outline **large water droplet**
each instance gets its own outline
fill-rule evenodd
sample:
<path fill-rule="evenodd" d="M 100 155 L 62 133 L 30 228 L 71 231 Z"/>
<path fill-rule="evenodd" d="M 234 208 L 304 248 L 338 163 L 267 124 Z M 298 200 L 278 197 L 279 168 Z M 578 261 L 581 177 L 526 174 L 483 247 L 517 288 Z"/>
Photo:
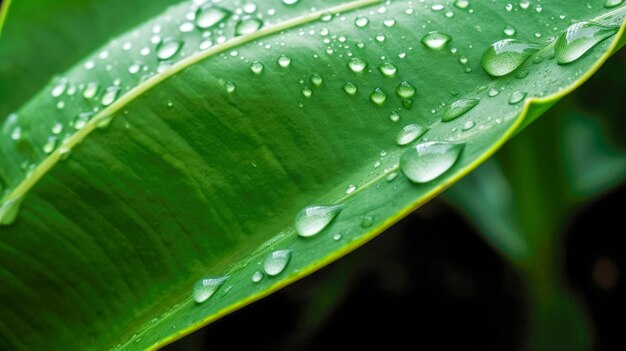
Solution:
<path fill-rule="evenodd" d="M 509 104 L 513 105 L 518 103 L 522 101 L 526 98 L 527 94 L 526 92 L 517 91 L 512 93 L 509 100 Z"/>
<path fill-rule="evenodd" d="M 239 21 L 236 25 L 235 30 L 235 35 L 239 36 L 253 33 L 259 29 L 264 24 L 261 20 L 254 18 L 244 19 Z"/>
<path fill-rule="evenodd" d="M 446 142 L 434 141 L 419 144 L 406 150 L 402 155 L 400 159 L 400 168 L 407 178 L 416 183 L 426 183 L 435 180 L 451 168 L 455 164 L 464 148 L 464 144 L 458 144 Z"/>
<path fill-rule="evenodd" d="M 531 56 L 540 50 L 541 46 L 534 44 L 525 42 L 514 39 L 504 39 L 492 44 L 485 52 L 482 57 L 482 65 L 484 70 L 489 74 L 493 76 L 503 76 L 512 72 L 518 68 Z"/>
<path fill-rule="evenodd" d="M 198 303 L 202 303 L 206 301 L 218 291 L 218 290 L 229 277 L 227 275 L 222 277 L 209 277 L 198 280 L 194 286 L 192 294 L 194 300 Z"/>
<path fill-rule="evenodd" d="M 382 89 L 377 87 L 370 95 L 370 100 L 377 105 L 383 105 L 386 100 L 387 96 L 385 92 Z"/>
<path fill-rule="evenodd" d="M 329 225 L 332 220 L 341 212 L 343 205 L 335 205 L 333 206 L 309 206 L 301 210 L 295 217 L 295 225 L 298 235 L 302 237 L 308 237 L 316 235 Z"/>
<path fill-rule="evenodd" d="M 428 131 L 428 129 L 414 124 L 412 124 L 404 127 L 400 132 L 396 140 L 397 144 L 402 146 L 411 143 L 416 140 L 423 135 Z"/>
<path fill-rule="evenodd" d="M 0 225 L 9 225 L 13 223 L 17 217 L 23 197 L 18 198 L 6 201 L 0 205 Z"/>
<path fill-rule="evenodd" d="M 570 26 L 564 33 L 560 35 L 555 44 L 556 57 L 558 64 L 565 64 L 573 62 L 582 56 L 588 51 L 603 40 L 612 36 L 618 31 L 619 26 L 605 26 L 592 22 L 580 22 Z"/>
<path fill-rule="evenodd" d="M 468 112 L 479 104 L 480 100 L 476 99 L 461 99 L 452 103 L 446 110 L 442 118 L 442 122 L 448 122 L 453 120 Z"/>
<path fill-rule="evenodd" d="M 435 31 L 432 31 L 424 36 L 421 40 L 422 44 L 431 49 L 435 49 L 435 50 L 443 48 L 452 38 L 449 35 Z"/>
<path fill-rule="evenodd" d="M 171 58 L 182 48 L 183 42 L 181 41 L 170 38 L 166 38 L 156 46 L 157 58 L 160 60 L 167 60 Z"/>
<path fill-rule="evenodd" d="M 228 18 L 231 14 L 231 12 L 220 7 L 208 5 L 209 6 L 204 6 L 198 9 L 196 16 L 195 22 L 197 27 L 204 29 L 210 28 L 222 22 Z"/>
<path fill-rule="evenodd" d="M 606 0 L 604 4 L 604 7 L 607 8 L 612 8 L 617 6 L 623 3 L 624 0 Z"/>
<path fill-rule="evenodd" d="M 363 72 L 367 66 L 368 65 L 366 61 L 362 59 L 358 58 L 353 58 L 348 62 L 348 66 L 353 72 L 358 73 Z"/>
<path fill-rule="evenodd" d="M 281 273 L 285 269 L 289 262 L 292 254 L 291 250 L 278 250 L 272 252 L 266 256 L 263 267 L 266 274 L 270 276 L 275 276 Z"/>

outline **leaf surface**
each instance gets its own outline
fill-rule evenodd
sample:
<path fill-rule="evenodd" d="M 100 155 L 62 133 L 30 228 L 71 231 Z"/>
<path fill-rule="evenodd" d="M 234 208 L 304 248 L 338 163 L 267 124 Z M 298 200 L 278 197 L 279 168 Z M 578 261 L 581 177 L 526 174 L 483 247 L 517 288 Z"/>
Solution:
<path fill-rule="evenodd" d="M 585 80 L 617 47 L 621 32 L 597 44 L 572 64 L 558 65 L 552 55 L 553 40 L 574 22 L 592 20 L 605 25 L 622 25 L 625 9 L 554 0 L 528 6 L 501 1 L 452 3 L 395 1 L 391 2 L 326 0 L 291 4 L 275 1 L 246 6 L 230 0 L 200 9 L 187 2 L 176 5 L 107 42 L 103 37 L 101 47 L 78 62 L 5 120 L 0 141 L 0 179 L 5 193 L 0 210 L 0 233 L 0 284 L 9 288 L 0 291 L 0 347 L 14 349 L 46 348 L 51 349 L 156 348 L 266 295 L 352 251 L 466 174 L 524 126 Z M 515 29 L 513 37 L 545 48 L 510 75 L 494 79 L 481 68 L 481 58 L 489 46 Z M 401 156 L 424 142 L 454 143 L 459 157 L 436 157 L 414 169 L 425 183 L 415 184 L 399 168 Z M 336 217 L 317 234 L 305 239 L 295 234 L 294 217 L 308 205 L 341 205 Z M 252 278 L 273 250 L 290 250 L 292 256 L 283 272 L 252 283 Z M 205 303 L 195 303 L 190 292 L 199 278 L 225 276 L 226 280 Z M 12 3 L 6 23 L 17 22 L 36 2 Z M 425 133 L 419 139 L 400 147 L 397 137 L 409 124 Z M 449 106 L 475 105 L 456 118 L 450 118 Z M 200 28 L 220 17 L 213 10 L 222 11 L 222 21 L 209 28 Z M 512 104 L 512 96 L 522 94 L 527 98 Z M 10 44 L 9 30 L 2 34 Z"/>

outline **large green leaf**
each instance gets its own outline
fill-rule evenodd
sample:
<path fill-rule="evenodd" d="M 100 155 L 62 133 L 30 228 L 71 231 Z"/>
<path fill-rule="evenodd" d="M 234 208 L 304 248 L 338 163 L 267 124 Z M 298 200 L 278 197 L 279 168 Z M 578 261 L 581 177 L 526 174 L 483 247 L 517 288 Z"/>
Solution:
<path fill-rule="evenodd" d="M 193 25 L 196 4 L 181 3 L 110 41 L 60 76 L 5 121 L 0 142 L 0 177 L 5 192 L 0 209 L 0 221 L 12 225 L 0 227 L 0 284 L 6 287 L 0 294 L 0 347 L 14 349 L 49 349 L 156 348 L 310 273 L 363 244 L 474 168 L 524 125 L 580 84 L 618 47 L 617 36 L 599 43 L 574 62 L 560 66 L 552 57 L 554 39 L 573 23 L 589 19 L 605 25 L 622 25 L 626 7 L 605 9 L 600 0 L 591 4 L 554 0 L 526 6 L 526 2 L 509 6 L 506 1 L 440 3 L 318 0 L 315 5 L 301 1 L 291 5 L 276 1 L 245 6 L 235 1 L 221 1 L 218 6 L 229 16 L 213 28 L 201 30 Z M 398 168 L 400 156 L 416 145 L 397 146 L 397 134 L 410 123 L 429 129 L 419 142 L 440 141 L 464 146 L 457 161 L 442 175 L 422 184 L 414 184 Z M 545 48 L 510 75 L 493 79 L 482 70 L 481 58 L 488 46 L 510 35 Z M 299 210 L 310 204 L 343 204 L 340 213 L 322 232 L 308 239 L 295 234 L 294 219 Z M 291 259 L 283 273 L 252 283 L 251 278 L 273 250 L 292 250 Z M 230 277 L 208 301 L 197 305 L 190 294 L 195 281 L 204 276 Z M 453 121 L 441 122 L 450 104 L 461 99 L 477 99 L 478 105 Z M 35 4 L 27 0 L 11 5 L 6 24 L 19 23 Z M 431 49 L 420 42 L 431 30 L 448 34 L 452 39 L 440 49 Z M 427 181 L 440 164 L 430 163 L 415 171 Z M 416 86 L 416 96 L 399 98 L 397 88 Z M 360 74 L 349 67 L 353 58 L 369 64 Z M 106 5 L 100 11 L 133 16 Z M 511 96 L 528 95 L 526 102 L 510 103 Z M 345 93 L 346 82 L 358 87 L 354 94 Z M 8 26 L 3 32 L 7 45 L 12 45 Z"/>

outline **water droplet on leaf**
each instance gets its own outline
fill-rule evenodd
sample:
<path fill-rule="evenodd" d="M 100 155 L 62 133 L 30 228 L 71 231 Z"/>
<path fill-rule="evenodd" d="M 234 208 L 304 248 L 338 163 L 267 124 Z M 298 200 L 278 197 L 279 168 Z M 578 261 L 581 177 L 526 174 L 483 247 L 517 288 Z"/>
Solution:
<path fill-rule="evenodd" d="M 319 206 L 309 206 L 301 210 L 295 217 L 295 225 L 298 235 L 302 237 L 308 237 L 316 235 L 329 225 L 332 220 L 341 212 L 343 205 L 323 206 Z"/>
<path fill-rule="evenodd" d="M 484 53 L 481 61 L 483 69 L 489 74 L 493 76 L 504 76 L 514 71 L 518 68 L 531 56 L 540 50 L 541 47 L 535 44 L 525 42 L 514 39 L 504 39 L 492 44 Z"/>
<path fill-rule="evenodd" d="M 416 183 L 426 183 L 436 179 L 446 172 L 455 164 L 464 148 L 464 144 L 459 144 L 437 141 L 432 141 L 419 144 L 406 150 L 402 155 L 400 159 L 400 168 L 407 178 Z"/>
<path fill-rule="evenodd" d="M 218 290 L 229 277 L 227 275 L 222 277 L 209 277 L 198 280 L 194 286 L 192 294 L 194 300 L 198 303 L 202 303 L 206 301 L 218 291 Z"/>
<path fill-rule="evenodd" d="M 435 31 L 432 31 L 424 36 L 421 40 L 422 44 L 431 49 L 437 50 L 442 48 L 452 39 L 449 35 Z"/>
<path fill-rule="evenodd" d="M 404 127 L 400 132 L 396 139 L 396 143 L 401 146 L 409 144 L 416 140 L 423 135 L 428 131 L 428 129 L 414 124 L 411 124 Z"/>
<path fill-rule="evenodd" d="M 461 99 L 452 103 L 447 109 L 444 113 L 442 120 L 444 122 L 448 122 L 453 120 L 468 112 L 479 104 L 480 100 L 476 99 Z"/>
<path fill-rule="evenodd" d="M 582 56 L 600 42 L 614 35 L 618 30 L 619 26 L 605 26 L 592 22 L 579 22 L 568 27 L 566 31 L 560 35 L 555 44 L 556 57 L 558 64 L 565 64 L 573 62 Z"/>
<path fill-rule="evenodd" d="M 290 260 L 292 254 L 291 250 L 278 250 L 272 252 L 266 256 L 264 263 L 264 270 L 267 275 L 271 276 L 275 276 L 279 274 L 284 271 Z"/>

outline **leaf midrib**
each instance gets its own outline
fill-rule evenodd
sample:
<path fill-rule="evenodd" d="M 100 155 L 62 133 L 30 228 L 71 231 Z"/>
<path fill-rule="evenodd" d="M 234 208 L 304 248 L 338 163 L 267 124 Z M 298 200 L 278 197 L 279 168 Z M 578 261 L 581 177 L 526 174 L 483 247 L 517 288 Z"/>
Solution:
<path fill-rule="evenodd" d="M 237 37 L 203 51 L 194 54 L 178 62 L 167 69 L 139 84 L 110 105 L 95 115 L 85 126 L 70 137 L 62 146 L 58 147 L 43 160 L 30 175 L 26 177 L 9 193 L 0 201 L 0 211 L 5 206 L 20 202 L 24 195 L 61 159 L 64 150 L 71 150 L 97 128 L 98 124 L 109 118 L 116 118 L 115 113 L 160 83 L 189 67 L 199 62 L 231 49 L 248 43 L 255 40 L 278 33 L 282 31 L 316 21 L 326 14 L 334 15 L 381 3 L 385 0 L 358 0 L 313 12 L 263 28 L 253 33 Z M 7 9 L 0 13 L 0 26 Z M 11 1 L 7 1 L 5 6 L 6 8 Z"/>

